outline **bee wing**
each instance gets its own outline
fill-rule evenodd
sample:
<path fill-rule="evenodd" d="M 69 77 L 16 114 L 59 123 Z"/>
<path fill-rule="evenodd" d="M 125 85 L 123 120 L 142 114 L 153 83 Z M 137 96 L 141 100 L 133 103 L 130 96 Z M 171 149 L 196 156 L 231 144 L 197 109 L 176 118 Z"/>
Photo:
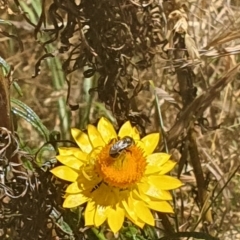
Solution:
<path fill-rule="evenodd" d="M 113 145 L 111 148 L 112 153 L 114 151 L 116 151 L 117 152 L 122 150 L 126 148 L 127 146 L 128 148 L 128 143 L 121 140 L 120 140 L 114 144 Z"/>

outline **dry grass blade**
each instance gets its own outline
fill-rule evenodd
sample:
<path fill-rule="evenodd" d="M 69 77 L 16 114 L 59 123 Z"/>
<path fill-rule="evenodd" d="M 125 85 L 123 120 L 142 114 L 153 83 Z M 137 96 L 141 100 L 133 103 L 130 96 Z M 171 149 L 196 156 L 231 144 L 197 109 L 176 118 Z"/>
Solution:
<path fill-rule="evenodd" d="M 240 34 L 239 30 L 236 30 L 232 31 L 227 31 L 225 32 L 221 35 L 209 43 L 205 48 L 208 49 L 212 46 L 214 47 L 218 45 L 226 43 L 233 40 L 238 39 L 240 38 Z"/>
<path fill-rule="evenodd" d="M 231 55 L 238 54 L 240 53 L 240 45 L 236 45 L 232 47 L 228 47 L 221 49 L 213 49 L 205 51 L 202 51 L 201 55 L 208 57 L 218 58 L 223 56 L 227 56 Z"/>
<path fill-rule="evenodd" d="M 11 131 L 13 131 L 12 121 L 10 111 L 11 113 L 10 106 L 10 83 L 9 81 L 4 75 L 2 68 L 0 68 L 0 110 L 1 114 L 0 121 L 0 126 L 8 129 Z"/>
<path fill-rule="evenodd" d="M 202 213 L 199 217 L 198 221 L 197 222 L 191 229 L 193 232 L 195 228 L 196 229 L 197 226 L 200 222 L 203 214 L 204 214 L 208 211 L 212 205 L 218 198 L 222 192 L 223 192 L 225 188 L 229 183 L 232 179 L 237 173 L 239 171 L 240 165 L 238 165 L 229 175 L 229 177 L 224 185 L 216 195 L 214 198 L 211 202 L 211 204 L 207 204 L 207 205 L 204 210 L 205 210 L 205 213 L 203 211 Z M 218 182 L 215 187 L 216 188 L 218 184 Z"/>
<path fill-rule="evenodd" d="M 164 90 L 160 88 L 156 87 L 155 86 L 155 90 L 158 97 L 166 101 L 173 103 L 177 103 L 175 99 Z"/>
<path fill-rule="evenodd" d="M 209 155 L 205 149 L 201 149 L 201 150 L 205 156 L 209 159 L 210 163 L 211 164 L 207 164 L 207 166 L 206 166 L 216 179 L 219 183 L 220 187 L 224 189 L 223 192 L 223 194 L 225 202 L 226 209 L 229 209 L 230 205 L 230 200 L 232 197 L 232 195 L 230 191 L 227 187 L 223 188 L 227 180 L 222 171 L 219 167 L 213 160 Z"/>
<path fill-rule="evenodd" d="M 194 40 L 193 41 L 193 37 L 192 39 L 189 34 L 185 34 L 185 44 L 189 55 L 192 60 L 197 59 L 195 58 L 200 59 L 200 55 L 196 46 L 196 44 Z"/>
<path fill-rule="evenodd" d="M 180 136 L 184 129 L 187 129 L 190 125 L 190 123 L 198 119 L 212 102 L 223 88 L 232 81 L 234 80 L 234 75 L 238 72 L 240 64 L 238 64 L 230 70 L 222 77 L 216 82 L 216 84 L 209 88 L 208 91 L 202 94 L 195 99 L 181 114 L 179 118 L 174 125 L 170 130 L 168 133 L 168 145 L 171 145 L 173 141 L 175 141 Z"/>

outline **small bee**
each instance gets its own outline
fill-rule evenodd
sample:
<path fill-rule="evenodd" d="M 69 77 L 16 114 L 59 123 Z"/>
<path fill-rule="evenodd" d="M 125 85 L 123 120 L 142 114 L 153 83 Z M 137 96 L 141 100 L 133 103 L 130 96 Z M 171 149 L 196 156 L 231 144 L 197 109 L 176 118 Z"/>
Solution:
<path fill-rule="evenodd" d="M 111 157 L 115 158 L 119 156 L 122 152 L 122 151 L 126 149 L 134 144 L 134 140 L 131 137 L 127 136 L 119 140 L 111 146 L 109 153 Z"/>

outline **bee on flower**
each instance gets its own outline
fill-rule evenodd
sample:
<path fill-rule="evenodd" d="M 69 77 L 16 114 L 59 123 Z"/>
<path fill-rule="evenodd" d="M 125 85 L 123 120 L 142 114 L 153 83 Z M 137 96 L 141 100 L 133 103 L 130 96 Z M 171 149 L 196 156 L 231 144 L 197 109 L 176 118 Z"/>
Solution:
<path fill-rule="evenodd" d="M 127 136 L 123 137 L 123 138 L 119 140 L 111 146 L 109 153 L 110 156 L 112 157 L 116 157 L 118 156 L 125 150 L 129 147 L 134 144 L 134 142 L 133 138 L 129 137 L 130 136 Z"/>
<path fill-rule="evenodd" d="M 153 153 L 159 141 L 160 137 L 158 133 L 153 133 L 146 136 L 141 139 L 138 130 L 128 122 L 124 123 L 117 134 L 112 124 L 106 118 L 101 118 L 98 123 L 97 127 L 90 125 L 87 126 L 87 134 L 77 129 L 72 129 L 72 135 L 79 148 L 71 147 L 63 147 L 59 148 L 59 155 L 55 158 L 64 165 L 56 167 L 50 171 L 57 177 L 70 182 L 66 190 L 65 199 L 63 205 L 64 208 L 73 208 L 86 203 L 86 207 L 84 213 L 85 225 L 98 227 L 106 221 L 111 230 L 115 233 L 120 230 L 124 222 L 126 217 L 136 225 L 142 228 L 147 224 L 154 226 L 155 222 L 151 210 L 167 213 L 173 213 L 173 209 L 169 202 L 173 199 L 169 191 L 178 188 L 183 185 L 179 180 L 173 177 L 166 175 L 175 166 L 175 162 L 170 159 L 170 154 L 159 152 Z"/>

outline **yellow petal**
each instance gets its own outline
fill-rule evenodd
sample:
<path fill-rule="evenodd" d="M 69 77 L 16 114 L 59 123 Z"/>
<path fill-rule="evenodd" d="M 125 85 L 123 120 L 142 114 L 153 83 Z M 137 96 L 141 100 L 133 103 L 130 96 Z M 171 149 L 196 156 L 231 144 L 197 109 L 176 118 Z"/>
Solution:
<path fill-rule="evenodd" d="M 160 136 L 159 133 L 153 133 L 151 134 L 150 134 L 141 139 L 141 142 L 145 143 L 144 144 L 144 148 L 146 155 L 148 155 L 152 154 L 158 144 Z"/>
<path fill-rule="evenodd" d="M 135 211 L 138 217 L 144 222 L 152 226 L 154 226 L 155 223 L 154 220 L 153 216 L 151 212 L 147 206 L 141 201 L 136 201 L 134 205 Z"/>
<path fill-rule="evenodd" d="M 83 152 L 90 153 L 92 150 L 92 146 L 89 139 L 87 134 L 78 129 L 74 128 L 72 128 L 71 131 L 73 137 L 76 142 Z"/>
<path fill-rule="evenodd" d="M 132 217 L 127 214 L 129 213 L 125 213 L 125 216 L 137 226 L 141 228 L 143 228 L 145 224 L 142 220 L 137 217 L 135 218 L 137 219 L 130 218 Z"/>
<path fill-rule="evenodd" d="M 159 166 L 155 166 L 147 165 L 145 171 L 145 175 L 151 175 L 155 173 L 157 173 L 161 171 L 161 167 Z"/>
<path fill-rule="evenodd" d="M 78 206 L 88 201 L 89 199 L 87 197 L 80 193 L 76 194 L 73 194 L 67 195 L 66 199 L 64 200 L 63 207 L 66 208 L 73 208 Z"/>
<path fill-rule="evenodd" d="M 125 210 L 125 216 L 136 225 L 140 227 L 141 228 L 143 228 L 145 224 L 145 222 L 140 219 L 137 215 L 134 209 L 134 205 L 133 202 L 130 197 L 128 197 L 128 201 L 123 200 L 121 203 L 123 207 Z"/>
<path fill-rule="evenodd" d="M 132 193 L 132 197 L 137 200 L 143 200 L 145 202 L 149 201 L 150 199 L 146 194 L 140 191 L 140 188 L 137 189 L 139 190 L 135 189 L 133 190 Z"/>
<path fill-rule="evenodd" d="M 170 160 L 164 164 L 161 168 L 161 169 L 158 174 L 164 175 L 165 174 L 172 170 L 175 166 L 176 164 L 176 162 Z"/>
<path fill-rule="evenodd" d="M 115 130 L 113 126 L 106 118 L 103 117 L 99 120 L 97 128 L 106 144 L 107 144 L 113 139 L 117 138 L 117 135 Z"/>
<path fill-rule="evenodd" d="M 108 212 L 109 209 L 105 207 L 98 205 L 95 212 L 94 221 L 94 225 L 97 227 L 103 224 L 107 218 Z"/>
<path fill-rule="evenodd" d="M 108 224 L 112 232 L 114 233 L 118 232 L 121 228 L 123 224 L 125 215 L 123 209 L 117 206 L 116 209 L 110 208 L 109 207 L 108 220 Z"/>
<path fill-rule="evenodd" d="M 94 224 L 94 217 L 96 208 L 95 207 L 95 203 L 91 201 L 89 201 L 85 210 L 84 219 L 85 217 L 85 226 L 93 226 Z"/>
<path fill-rule="evenodd" d="M 126 136 L 132 137 L 132 129 L 133 131 L 130 121 L 128 121 L 124 123 L 121 127 L 118 134 L 119 137 L 122 138 Z"/>
<path fill-rule="evenodd" d="M 80 168 L 83 164 L 82 162 L 78 160 L 75 156 L 71 155 L 65 156 L 60 155 L 56 156 L 57 160 L 63 164 L 69 167 L 74 169 L 79 170 Z"/>
<path fill-rule="evenodd" d="M 136 127 L 133 127 L 132 136 L 133 139 L 136 140 L 140 140 L 140 136 L 139 132 Z"/>
<path fill-rule="evenodd" d="M 149 176 L 148 178 L 148 182 L 149 184 L 153 184 L 156 188 L 163 190 L 169 190 L 178 188 L 182 186 L 183 185 L 181 181 L 177 179 L 170 176 L 163 175 L 160 175 L 156 176 Z"/>
<path fill-rule="evenodd" d="M 117 199 L 113 191 L 104 183 L 103 183 L 92 193 L 92 197 L 95 199 L 98 199 L 98 204 L 111 206 L 112 205 L 116 204 L 117 200 Z"/>
<path fill-rule="evenodd" d="M 98 131 L 96 127 L 92 125 L 88 125 L 87 129 L 88 131 L 88 136 L 91 142 L 93 147 L 95 148 L 99 147 L 103 147 L 105 144 L 105 142 L 103 140 L 101 135 Z"/>
<path fill-rule="evenodd" d="M 71 147 L 60 147 L 58 148 L 59 152 L 59 155 L 72 155 L 76 152 L 79 151 L 79 148 Z"/>
<path fill-rule="evenodd" d="M 64 180 L 72 182 L 75 182 L 76 181 L 78 177 L 78 173 L 72 169 L 66 166 L 57 166 L 59 167 L 53 168 L 50 172 L 52 173 L 57 177 Z"/>
<path fill-rule="evenodd" d="M 170 155 L 165 153 L 154 153 L 148 156 L 147 155 L 147 160 L 148 164 L 146 168 L 145 174 L 148 175 L 156 173 L 163 175 L 163 174 L 167 173 L 173 169 L 176 164 L 176 163 L 170 160 Z"/>
<path fill-rule="evenodd" d="M 132 212 L 133 210 L 135 215 L 136 213 L 137 218 L 138 218 L 145 223 L 150 224 L 148 225 L 153 225 L 154 223 L 153 215 L 152 214 L 149 209 L 148 209 L 143 201 L 139 201 L 134 199 L 132 196 L 132 192 L 130 192 L 130 194 L 128 198 L 128 205 L 131 210 L 132 208 Z"/>
<path fill-rule="evenodd" d="M 82 188 L 78 188 L 80 187 L 78 181 L 72 183 L 67 187 L 66 192 L 66 193 L 70 194 L 74 194 L 79 193 L 82 191 Z"/>
<path fill-rule="evenodd" d="M 147 159 L 148 165 L 153 166 L 161 166 L 167 162 L 170 158 L 171 156 L 169 154 L 165 153 L 158 152 L 160 153 L 154 153 L 147 156 Z"/>
<path fill-rule="evenodd" d="M 85 178 L 82 174 L 80 174 L 78 179 L 77 181 L 79 185 L 79 189 L 80 188 L 83 190 L 89 191 L 91 192 L 95 187 L 99 185 L 102 180 L 102 179 L 98 178 L 100 177 L 95 176 L 90 178 L 90 180 Z"/>
<path fill-rule="evenodd" d="M 121 202 L 125 210 L 126 217 L 127 215 L 129 219 L 133 222 L 138 221 L 138 218 L 136 214 L 133 209 L 133 206 L 129 206 L 129 203 L 128 205 L 127 201 L 124 200 Z"/>
<path fill-rule="evenodd" d="M 79 149 L 79 151 L 74 152 L 73 155 L 77 158 L 83 162 L 86 162 L 87 160 L 88 154 L 87 153 L 82 151 Z"/>
<path fill-rule="evenodd" d="M 169 191 L 162 190 L 157 188 L 153 185 L 151 185 L 147 183 L 141 183 L 137 185 L 141 196 L 144 195 L 146 195 L 152 198 L 153 198 L 161 200 L 172 200 L 172 196 L 169 192 Z M 147 201 L 143 200 L 146 202 L 149 202 Z"/>
<path fill-rule="evenodd" d="M 151 201 L 149 202 L 148 203 L 148 207 L 156 211 L 167 213 L 174 213 L 173 209 L 169 203 L 165 201 Z"/>

